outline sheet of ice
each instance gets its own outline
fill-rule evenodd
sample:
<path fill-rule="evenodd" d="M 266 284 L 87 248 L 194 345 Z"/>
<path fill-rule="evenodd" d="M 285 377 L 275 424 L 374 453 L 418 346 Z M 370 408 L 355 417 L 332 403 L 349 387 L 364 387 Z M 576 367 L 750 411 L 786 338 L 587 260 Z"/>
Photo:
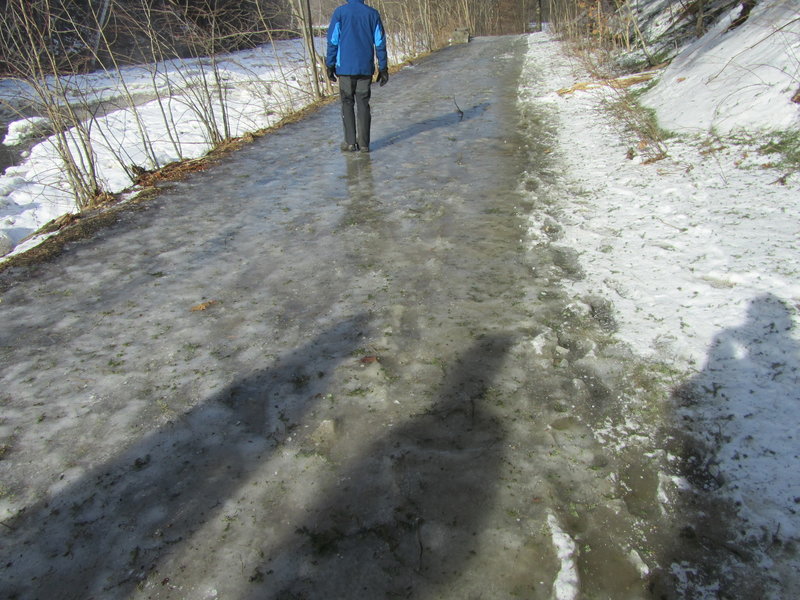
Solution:
<path fill-rule="evenodd" d="M 1 304 L 4 417 L 0 432 L 14 440 L 0 465 L 11 492 L 0 498 L 0 513 L 7 526 L 3 563 L 14 562 L 9 584 L 19 597 L 203 597 L 210 588 L 227 598 L 291 595 L 344 598 L 356 578 L 372 586 L 362 597 L 405 596 L 463 598 L 547 597 L 561 568 L 547 523 L 548 511 L 557 517 L 565 545 L 572 538 L 631 575 L 630 580 L 581 572 L 582 584 L 605 598 L 630 597 L 645 584 L 628 559 L 640 517 L 623 507 L 608 475 L 615 465 L 588 429 L 595 406 L 583 376 L 602 382 L 604 405 L 617 413 L 616 372 L 593 341 L 603 330 L 575 315 L 558 282 L 547 276 L 559 254 L 526 252 L 518 182 L 525 167 L 546 154 L 518 144 L 517 97 L 496 92 L 516 83 L 528 47 L 525 37 L 491 37 L 425 58 L 396 78 L 395 87 L 377 88 L 373 153 L 366 155 L 341 154 L 336 140 L 341 120 L 335 103 L 254 143 L 129 214 L 17 283 L 8 270 Z M 330 522 L 343 532 L 337 551 L 321 556 L 309 542 Z M 559 580 L 566 586 L 580 566 L 565 568 Z M 465 112 L 463 121 L 451 105 L 454 93 Z M 589 527 L 576 533 L 575 511 Z M 640 555 L 651 559 L 636 536 Z"/>

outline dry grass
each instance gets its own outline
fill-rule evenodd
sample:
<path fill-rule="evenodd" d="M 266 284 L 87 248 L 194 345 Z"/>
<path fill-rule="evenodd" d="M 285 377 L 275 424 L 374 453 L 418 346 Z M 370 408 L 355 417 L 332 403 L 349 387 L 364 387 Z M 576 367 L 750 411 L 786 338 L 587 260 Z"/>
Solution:
<path fill-rule="evenodd" d="M 656 69 L 609 79 L 602 79 L 577 83 L 569 88 L 564 88 L 557 91 L 559 95 L 564 96 L 580 90 L 582 91 L 607 87 L 619 90 L 623 90 L 631 87 L 635 85 L 649 81 L 658 74 Z"/>
<path fill-rule="evenodd" d="M 632 159 L 637 153 L 644 157 L 643 162 L 647 164 L 663 159 L 667 156 L 667 148 L 665 142 L 666 134 L 658 125 L 654 114 L 640 105 L 629 88 L 650 81 L 658 74 L 659 69 L 651 69 L 643 72 L 612 78 L 599 78 L 595 80 L 579 82 L 568 88 L 557 90 L 558 95 L 565 96 L 580 91 L 603 89 L 610 90 L 610 96 L 607 100 L 607 105 L 617 122 L 621 124 L 627 136 L 632 138 L 632 144 L 627 157 Z"/>

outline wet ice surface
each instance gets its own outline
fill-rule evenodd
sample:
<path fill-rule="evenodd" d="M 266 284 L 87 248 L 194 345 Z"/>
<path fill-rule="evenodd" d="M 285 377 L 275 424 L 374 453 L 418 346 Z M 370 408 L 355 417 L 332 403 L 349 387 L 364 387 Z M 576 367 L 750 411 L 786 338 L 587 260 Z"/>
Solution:
<path fill-rule="evenodd" d="M 369 155 L 341 155 L 338 107 L 332 106 L 258 141 L 221 164 L 120 217 L 120 222 L 33 271 L 6 274 L 1 282 L 3 490 L 3 597 L 124 598 L 646 598 L 661 554 L 677 536 L 659 497 L 658 456 L 633 434 L 621 449 L 603 448 L 591 426 L 607 419 L 625 419 L 623 400 L 631 390 L 629 355 L 609 342 L 607 314 L 568 302 L 559 282 L 580 276 L 572 249 L 552 245 L 525 244 L 528 214 L 545 200 L 527 193 L 558 168 L 547 161 L 547 113 L 519 115 L 514 93 L 527 46 L 525 38 L 480 39 L 422 60 L 373 92 L 373 152 Z"/>

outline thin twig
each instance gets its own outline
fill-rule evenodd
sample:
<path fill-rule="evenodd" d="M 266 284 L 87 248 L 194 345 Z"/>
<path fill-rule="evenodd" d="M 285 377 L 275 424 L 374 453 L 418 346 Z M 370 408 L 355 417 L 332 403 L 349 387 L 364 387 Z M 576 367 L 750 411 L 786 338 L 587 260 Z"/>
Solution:
<path fill-rule="evenodd" d="M 760 44 L 781 31 L 790 25 L 800 20 L 800 18 L 795 18 L 784 24 L 756 42 L 731 57 L 715 75 L 709 77 L 706 83 L 709 83 L 715 79 L 737 58 L 741 55 L 753 49 Z"/>
<path fill-rule="evenodd" d="M 459 120 L 462 121 L 464 117 L 464 112 L 461 110 L 456 101 L 455 97 L 454 95 L 453 100 L 454 104 L 456 108 L 456 112 L 458 113 L 460 117 Z"/>
<path fill-rule="evenodd" d="M 680 227 L 672 224 L 665 221 L 659 217 L 656 217 L 656 220 L 660 221 L 662 223 L 679 231 L 684 232 L 687 230 L 685 227 Z"/>

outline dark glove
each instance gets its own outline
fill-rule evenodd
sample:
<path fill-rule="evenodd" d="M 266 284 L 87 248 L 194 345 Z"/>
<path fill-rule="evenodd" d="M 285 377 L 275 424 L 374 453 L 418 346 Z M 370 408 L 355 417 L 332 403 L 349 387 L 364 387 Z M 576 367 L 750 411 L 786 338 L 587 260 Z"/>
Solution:
<path fill-rule="evenodd" d="M 335 66 L 327 66 L 327 74 L 330 81 L 335 82 L 337 81 L 336 72 Z"/>
<path fill-rule="evenodd" d="M 384 86 L 387 82 L 388 82 L 389 78 L 388 70 L 380 70 L 377 77 L 376 82 L 378 82 L 380 87 Z"/>

